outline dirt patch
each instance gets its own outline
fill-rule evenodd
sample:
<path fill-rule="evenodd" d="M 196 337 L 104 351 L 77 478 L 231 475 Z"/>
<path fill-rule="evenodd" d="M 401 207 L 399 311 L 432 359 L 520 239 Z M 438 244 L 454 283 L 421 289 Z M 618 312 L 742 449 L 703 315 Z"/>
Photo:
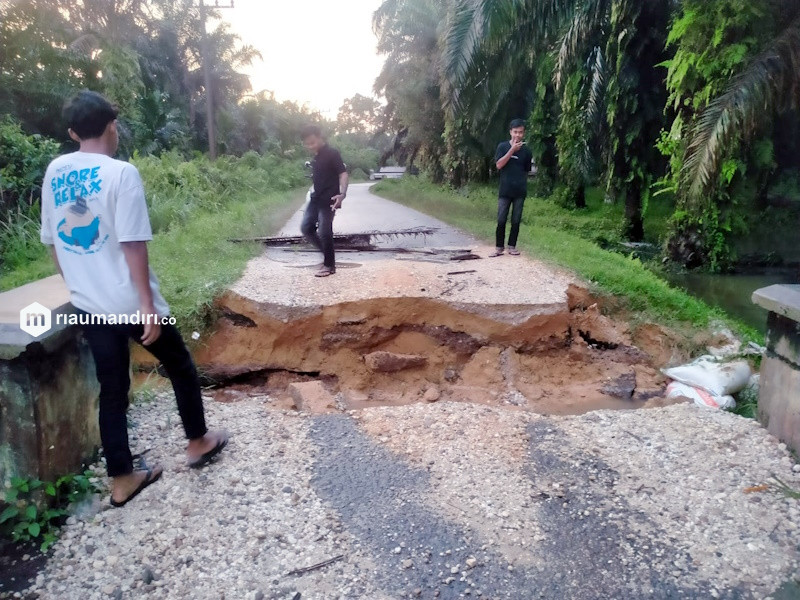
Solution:
<path fill-rule="evenodd" d="M 660 366 L 673 366 L 687 361 L 691 353 L 691 349 L 684 338 L 675 332 L 656 324 L 648 323 L 636 327 L 632 335 L 632 342 L 650 357 L 654 363 Z"/>
<path fill-rule="evenodd" d="M 249 300 L 229 291 L 220 301 L 220 317 L 207 343 L 194 354 L 205 380 L 214 388 L 214 399 L 225 402 L 261 396 L 269 397 L 271 407 L 302 409 L 290 390 L 292 384 L 320 380 L 334 401 L 325 404 L 330 411 L 381 405 L 398 406 L 419 402 L 456 401 L 506 407 L 546 414 L 576 414 L 603 408 L 625 409 L 646 407 L 663 398 L 664 381 L 652 356 L 634 345 L 630 331 L 602 314 L 592 297 L 573 286 L 570 290 L 571 302 L 549 308 L 505 305 L 474 307 L 428 298 L 380 298 L 312 308 L 268 305 Z M 650 337 L 640 328 L 637 332 L 640 338 L 651 342 Z"/>

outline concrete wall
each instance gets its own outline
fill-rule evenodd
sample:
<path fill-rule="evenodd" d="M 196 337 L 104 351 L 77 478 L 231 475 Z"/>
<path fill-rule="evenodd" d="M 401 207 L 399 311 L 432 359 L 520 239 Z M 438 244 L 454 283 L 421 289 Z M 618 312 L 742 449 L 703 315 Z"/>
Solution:
<path fill-rule="evenodd" d="M 753 298 L 754 302 L 769 310 L 767 341 L 767 350 L 762 362 L 759 404 L 759 418 L 768 430 L 800 454 L 800 285 L 778 285 L 755 291 Z"/>
<path fill-rule="evenodd" d="M 57 327 L 34 339 L 19 329 L 19 310 L 33 301 L 39 301 L 55 313 L 70 312 L 68 296 L 59 277 L 52 278 L 0 294 L 0 425 L 0 486 L 13 476 L 34 477 L 50 480 L 79 470 L 83 461 L 92 457 L 99 446 L 98 409 L 99 389 L 89 348 L 76 327 Z"/>

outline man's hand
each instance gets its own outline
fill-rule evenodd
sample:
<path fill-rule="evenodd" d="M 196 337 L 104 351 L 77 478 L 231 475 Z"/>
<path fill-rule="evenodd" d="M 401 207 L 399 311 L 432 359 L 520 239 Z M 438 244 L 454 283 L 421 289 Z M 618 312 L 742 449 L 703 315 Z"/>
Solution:
<path fill-rule="evenodd" d="M 158 315 L 154 306 L 150 305 L 140 309 L 140 315 L 144 322 L 144 332 L 141 341 L 144 346 L 148 346 L 157 340 L 161 334 L 161 317 Z"/>
<path fill-rule="evenodd" d="M 342 203 L 346 196 L 346 194 L 339 194 L 332 197 L 331 200 L 332 201 L 331 208 L 334 212 L 335 211 L 342 207 Z"/>
<path fill-rule="evenodd" d="M 524 143 L 524 142 L 521 141 L 516 143 L 512 143 L 511 146 L 510 150 L 511 154 L 516 154 L 522 147 Z"/>

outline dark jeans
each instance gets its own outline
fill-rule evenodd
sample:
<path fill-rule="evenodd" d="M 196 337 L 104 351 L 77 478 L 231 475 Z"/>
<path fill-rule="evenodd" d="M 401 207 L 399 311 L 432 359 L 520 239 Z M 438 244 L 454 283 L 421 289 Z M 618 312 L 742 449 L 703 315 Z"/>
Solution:
<path fill-rule="evenodd" d="M 108 475 L 113 477 L 130 473 L 134 469 L 129 445 L 126 416 L 130 383 L 129 371 L 130 363 L 129 340 L 133 339 L 139 343 L 144 329 L 143 325 L 107 324 L 89 324 L 80 326 L 89 345 L 95 361 L 97 378 L 100 384 L 99 421 L 101 440 L 106 458 Z M 199 380 L 192 358 L 177 329 L 172 325 L 162 325 L 160 337 L 145 348 L 162 363 L 172 383 L 186 438 L 191 439 L 202 437 L 207 432 Z"/>
<path fill-rule="evenodd" d="M 318 204 L 312 199 L 306 208 L 301 227 L 301 231 L 305 238 L 315 247 L 323 253 L 325 267 L 331 268 L 335 268 L 335 257 L 333 237 L 333 224 L 334 212 L 330 207 L 323 204 Z"/>
<path fill-rule="evenodd" d="M 506 223 L 508 219 L 509 209 L 513 206 L 511 217 L 511 227 L 508 240 L 508 244 L 511 248 L 516 246 L 521 222 L 525 197 L 520 197 L 512 198 L 500 196 L 498 202 L 498 222 L 496 232 L 496 248 L 504 248 Z"/>

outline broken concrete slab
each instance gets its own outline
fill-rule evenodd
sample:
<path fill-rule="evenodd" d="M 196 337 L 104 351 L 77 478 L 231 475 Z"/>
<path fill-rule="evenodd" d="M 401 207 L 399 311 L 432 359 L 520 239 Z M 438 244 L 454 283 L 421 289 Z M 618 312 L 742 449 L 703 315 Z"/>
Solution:
<path fill-rule="evenodd" d="M 576 287 L 575 277 L 526 256 L 477 261 L 470 276 L 452 275 L 453 266 L 428 262 L 398 261 L 387 253 L 348 254 L 340 269 L 333 278 L 318 279 L 311 268 L 316 257 L 266 248 L 264 254 L 250 261 L 242 277 L 216 303 L 222 316 L 195 351 L 196 364 L 206 373 L 241 373 L 242 365 L 248 365 L 247 372 L 274 371 L 315 374 L 328 383 L 334 380 L 346 406 L 391 405 L 420 402 L 430 386 L 438 386 L 442 399 L 496 404 L 507 398 L 528 410 L 571 415 L 589 406 L 601 408 L 635 408 L 637 403 L 605 396 L 598 390 L 603 381 L 619 377 L 638 364 L 648 367 L 637 373 L 637 384 L 647 390 L 658 389 L 662 376 L 649 366 L 648 357 L 628 345 L 628 333 L 602 315 L 589 293 Z M 388 227 L 441 227 L 430 239 L 403 239 L 415 253 L 437 248 L 473 248 L 486 257 L 493 249 L 420 213 L 363 192 L 348 199 L 348 208 L 337 215 L 337 232 L 348 233 Z M 378 364 L 376 352 L 425 357 L 400 364 Z M 296 234 L 300 214 L 284 230 L 285 235 Z M 350 390 L 369 394 L 369 401 L 347 396 Z M 497 360 L 501 353 L 506 358 L 502 366 Z M 582 352 L 569 353 L 576 344 Z"/>

